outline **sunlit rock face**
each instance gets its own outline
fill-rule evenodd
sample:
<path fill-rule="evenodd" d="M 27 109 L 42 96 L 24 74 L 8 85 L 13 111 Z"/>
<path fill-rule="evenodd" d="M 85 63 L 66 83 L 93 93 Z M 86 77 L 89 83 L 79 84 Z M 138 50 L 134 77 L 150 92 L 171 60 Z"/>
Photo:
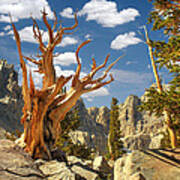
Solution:
<path fill-rule="evenodd" d="M 87 109 L 86 108 L 82 99 L 79 99 L 76 105 L 78 107 L 80 119 L 80 126 L 77 131 L 74 131 L 70 133 L 70 135 L 74 143 L 84 144 L 93 149 L 96 150 L 97 154 L 105 154 L 107 151 L 107 135 L 105 131 L 105 127 L 101 124 L 93 120 L 93 117 L 89 114 Z"/>
<path fill-rule="evenodd" d="M 163 117 L 158 118 L 153 114 L 150 116 L 148 112 L 140 112 L 138 111 L 138 107 L 145 98 L 144 95 L 140 98 L 134 95 L 131 95 L 126 98 L 125 102 L 119 105 L 119 115 L 118 120 L 119 120 L 121 124 L 121 128 L 122 140 L 124 141 L 124 145 L 126 148 L 131 150 L 136 149 L 158 148 L 161 146 L 161 141 L 163 137 L 163 133 L 165 130 L 164 120 Z M 93 107 L 92 108 L 88 108 L 88 113 L 93 121 L 102 125 L 104 129 L 106 134 L 108 134 L 109 123 L 110 119 L 110 110 L 106 107 L 102 106 L 104 107 L 97 108 Z"/>
<path fill-rule="evenodd" d="M 1 159 L 0 168 L 0 179 L 3 180 L 12 180 L 16 179 L 21 180 L 60 180 L 58 179 L 65 180 L 89 180 L 104 179 L 99 177 L 102 173 L 95 171 L 92 168 L 88 167 L 88 163 L 78 158 L 73 156 L 69 157 L 67 157 L 67 161 L 61 161 L 56 159 L 49 161 L 41 160 L 43 159 L 33 160 L 25 151 L 12 141 L 4 139 L 2 141 L 0 138 L 0 161 Z"/>
<path fill-rule="evenodd" d="M 23 104 L 23 102 L 21 93 L 21 89 L 18 85 L 18 73 L 14 70 L 14 66 L 12 64 L 8 64 L 6 60 L 0 60 L 0 127 L 2 127 L 7 130 L 11 132 L 13 132 L 17 129 L 22 130 L 22 126 L 20 124 L 21 111 Z"/>
<path fill-rule="evenodd" d="M 103 106 L 99 108 L 95 107 L 93 107 L 87 108 L 88 113 L 91 117 L 93 121 L 100 124 L 104 127 L 106 135 L 107 133 L 108 135 L 109 128 L 110 114 L 110 110 L 105 106 Z"/>
<path fill-rule="evenodd" d="M 177 163 L 180 159 L 180 157 L 179 153 L 180 149 L 176 149 L 176 151 L 160 150 L 146 150 L 142 151 L 138 150 L 134 150 L 129 154 L 124 155 L 123 157 L 116 160 L 114 166 L 114 180 L 167 180 L 179 180 L 180 174 L 179 164 Z"/>
<path fill-rule="evenodd" d="M 162 117 L 158 118 L 153 114 L 150 116 L 148 112 L 140 112 L 138 111 L 138 107 L 141 103 L 141 99 L 136 96 L 132 95 L 128 96 L 124 103 L 119 106 L 119 111 L 120 117 L 119 115 L 119 120 L 121 123 L 121 130 L 125 145 L 125 147 L 132 150 L 133 149 L 140 149 L 155 148 L 159 148 L 161 145 L 161 140 L 163 137 L 162 132 L 166 131 L 165 130 L 164 123 L 163 124 L 164 119 Z"/>

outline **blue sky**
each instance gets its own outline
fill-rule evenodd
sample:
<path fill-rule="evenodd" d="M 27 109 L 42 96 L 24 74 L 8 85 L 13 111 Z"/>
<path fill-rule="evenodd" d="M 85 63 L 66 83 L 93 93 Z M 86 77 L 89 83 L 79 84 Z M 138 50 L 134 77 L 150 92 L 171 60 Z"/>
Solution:
<path fill-rule="evenodd" d="M 101 64 L 104 60 L 107 54 L 110 53 L 109 64 L 118 57 L 124 54 L 126 55 L 112 68 L 111 73 L 114 75 L 115 81 L 108 85 L 98 90 L 83 96 L 85 103 L 87 107 L 94 106 L 110 105 L 112 97 L 116 97 L 122 103 L 128 95 L 133 94 L 140 96 L 143 95 L 145 88 L 148 88 L 154 80 L 148 55 L 147 47 L 143 40 L 144 33 L 142 28 L 147 22 L 148 15 L 152 9 L 152 4 L 145 0 L 88 0 L 47 0 L 0 0 L 0 57 L 8 60 L 8 62 L 14 64 L 16 69 L 19 73 L 19 78 L 21 83 L 21 74 L 16 46 L 15 42 L 13 38 L 12 27 L 10 26 L 8 13 L 11 13 L 14 22 L 19 32 L 21 37 L 24 55 L 34 56 L 37 52 L 37 42 L 33 39 L 32 28 L 32 23 L 31 16 L 36 18 L 41 30 L 44 31 L 44 41 L 47 42 L 46 30 L 41 20 L 41 15 L 40 11 L 45 8 L 48 14 L 49 20 L 52 24 L 53 20 L 53 10 L 55 10 L 63 26 L 71 26 L 74 22 L 73 13 L 77 11 L 79 24 L 76 32 L 68 36 L 64 36 L 61 44 L 55 49 L 55 53 L 61 53 L 58 57 L 55 58 L 55 64 L 57 75 L 65 74 L 66 75 L 73 74 L 76 67 L 75 57 L 74 53 L 79 44 L 89 38 L 93 41 L 80 50 L 80 56 L 83 68 L 82 71 L 82 76 L 86 74 L 90 71 L 92 57 L 96 58 L 97 64 Z M 152 25 L 147 25 L 151 38 L 154 39 L 162 38 L 161 34 L 150 31 Z M 41 78 L 37 73 L 34 73 L 34 79 L 37 86 L 40 86 Z M 27 63 L 28 68 L 35 69 L 36 67 L 29 63 Z M 160 72 L 163 74 L 167 77 L 166 72 Z"/>

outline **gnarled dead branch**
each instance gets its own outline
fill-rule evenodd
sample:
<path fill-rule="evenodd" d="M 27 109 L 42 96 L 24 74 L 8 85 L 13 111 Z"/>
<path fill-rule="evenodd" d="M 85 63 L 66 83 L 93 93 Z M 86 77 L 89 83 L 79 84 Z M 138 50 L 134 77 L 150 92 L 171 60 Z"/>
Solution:
<path fill-rule="evenodd" d="M 84 77 L 80 79 L 81 65 L 79 54 L 80 50 L 91 41 L 89 40 L 85 41 L 77 48 L 76 53 L 77 68 L 74 75 L 67 77 L 61 76 L 57 78 L 53 63 L 54 53 L 53 54 L 54 49 L 62 40 L 63 36 L 74 31 L 78 24 L 76 13 L 75 16 L 75 24 L 70 27 L 64 27 L 60 24 L 58 28 L 58 22 L 56 14 L 54 12 L 55 20 L 52 28 L 48 21 L 45 9 L 42 13 L 42 18 L 46 28 L 47 28 L 49 39 L 47 45 L 43 41 L 43 34 L 38 25 L 35 19 L 33 19 L 33 29 L 34 37 L 39 43 L 40 54 L 38 54 L 38 61 L 35 58 L 23 56 L 21 49 L 21 44 L 19 35 L 13 23 L 12 24 L 18 50 L 23 77 L 22 92 L 24 100 L 23 114 L 21 121 L 24 126 L 24 132 L 26 147 L 26 151 L 30 153 L 35 158 L 52 159 L 51 152 L 58 137 L 61 131 L 60 123 L 64 118 L 66 114 L 76 103 L 82 94 L 87 93 L 100 88 L 110 83 L 114 80 L 112 74 L 109 75 L 110 79 L 105 81 L 111 68 L 118 62 L 121 57 L 116 60 L 105 69 L 103 74 L 99 78 L 94 78 L 97 73 L 106 66 L 110 55 L 108 55 L 102 64 L 98 66 L 94 58 L 92 60 L 92 67 L 90 73 Z M 28 87 L 27 69 L 24 58 L 37 66 L 38 70 L 37 72 L 43 74 L 42 89 L 36 89 L 34 83 L 32 73 L 29 73 L 30 87 Z M 66 92 L 62 91 L 63 87 L 72 79 L 72 84 L 70 89 Z"/>

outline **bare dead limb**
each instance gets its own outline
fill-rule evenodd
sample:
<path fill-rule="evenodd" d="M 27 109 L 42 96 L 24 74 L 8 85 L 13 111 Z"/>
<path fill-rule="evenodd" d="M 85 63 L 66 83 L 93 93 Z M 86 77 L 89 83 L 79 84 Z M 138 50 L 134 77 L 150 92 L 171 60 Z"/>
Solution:
<path fill-rule="evenodd" d="M 81 65 L 79 54 L 80 49 L 90 42 L 90 40 L 85 41 L 77 48 L 76 53 L 77 68 L 75 73 L 73 76 L 63 77 L 65 76 L 56 77 L 56 73 L 54 68 L 53 59 L 55 56 L 53 53 L 54 48 L 61 42 L 64 35 L 71 33 L 78 26 L 77 16 L 75 13 L 75 22 L 73 26 L 69 27 L 62 27 L 61 23 L 57 28 L 57 15 L 54 13 L 55 20 L 52 28 L 47 19 L 47 14 L 44 9 L 42 13 L 43 21 L 48 32 L 49 40 L 47 45 L 43 43 L 43 34 L 38 25 L 35 19 L 33 19 L 33 28 L 34 38 L 38 41 L 40 52 L 37 56 L 40 60 L 36 60 L 35 58 L 23 56 L 21 50 L 21 44 L 19 35 L 13 23 L 12 24 L 18 50 L 20 62 L 23 73 L 23 80 L 22 89 L 24 101 L 23 114 L 21 121 L 24 125 L 24 133 L 26 146 L 25 150 L 31 154 L 35 158 L 52 159 L 51 151 L 61 131 L 60 121 L 62 121 L 69 110 L 74 106 L 81 95 L 98 89 L 110 83 L 114 80 L 110 73 L 110 80 L 105 80 L 111 68 L 118 62 L 121 57 L 116 60 L 105 69 L 103 74 L 99 78 L 94 79 L 95 74 L 105 67 L 110 55 L 107 55 L 102 65 L 97 66 L 94 57 L 92 60 L 92 65 L 90 73 L 84 77 L 80 79 Z M 37 72 L 43 74 L 43 87 L 36 90 L 31 71 L 29 74 L 30 87 L 28 88 L 27 71 L 24 58 L 39 67 Z M 72 84 L 70 89 L 66 92 L 62 92 L 63 87 L 69 82 L 72 77 Z M 58 32 L 54 32 L 56 28 Z"/>

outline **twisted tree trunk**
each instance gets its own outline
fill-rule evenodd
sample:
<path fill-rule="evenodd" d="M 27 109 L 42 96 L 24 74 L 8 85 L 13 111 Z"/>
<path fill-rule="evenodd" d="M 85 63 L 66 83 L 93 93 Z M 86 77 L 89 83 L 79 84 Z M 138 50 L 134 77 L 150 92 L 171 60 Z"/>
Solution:
<path fill-rule="evenodd" d="M 79 58 L 79 52 L 81 48 L 85 45 L 91 41 L 89 40 L 85 41 L 77 48 L 76 52 L 77 68 L 75 74 L 68 77 L 61 76 L 56 78 L 56 75 L 53 63 L 53 51 L 56 46 L 62 41 L 63 35 L 72 34 L 68 32 L 73 30 L 77 27 L 78 23 L 77 18 L 75 13 L 75 24 L 71 27 L 62 27 L 62 25 L 57 26 L 57 17 L 54 13 L 55 19 L 54 23 L 52 28 L 47 21 L 47 15 L 44 10 L 42 14 L 43 21 L 48 31 L 49 41 L 47 45 L 43 44 L 42 32 L 39 28 L 37 22 L 33 18 L 33 30 L 35 39 L 38 41 L 41 54 L 36 56 L 40 59 L 38 60 L 28 57 L 22 55 L 20 38 L 14 24 L 12 23 L 15 38 L 18 50 L 23 77 L 22 92 L 24 100 L 23 114 L 21 121 L 24 126 L 24 140 L 26 144 L 25 150 L 31 154 L 33 158 L 52 159 L 52 151 L 61 131 L 60 123 L 64 118 L 66 114 L 76 103 L 79 98 L 82 94 L 90 92 L 100 88 L 105 85 L 110 83 L 114 80 L 110 73 L 110 80 L 105 80 L 110 70 L 117 61 L 119 61 L 120 57 L 116 60 L 105 70 L 103 75 L 97 78 L 94 78 L 95 74 L 100 70 L 106 66 L 109 56 L 107 56 L 103 64 L 97 66 L 95 59 L 92 59 L 93 63 L 90 73 L 84 77 L 80 79 L 81 65 Z M 42 89 L 39 90 L 35 88 L 31 72 L 29 76 L 30 85 L 28 86 L 27 70 L 26 65 L 24 59 L 28 60 L 37 65 L 39 73 L 43 74 L 43 84 Z M 61 91 L 68 81 L 72 78 L 72 84 L 70 89 L 66 92 Z"/>

